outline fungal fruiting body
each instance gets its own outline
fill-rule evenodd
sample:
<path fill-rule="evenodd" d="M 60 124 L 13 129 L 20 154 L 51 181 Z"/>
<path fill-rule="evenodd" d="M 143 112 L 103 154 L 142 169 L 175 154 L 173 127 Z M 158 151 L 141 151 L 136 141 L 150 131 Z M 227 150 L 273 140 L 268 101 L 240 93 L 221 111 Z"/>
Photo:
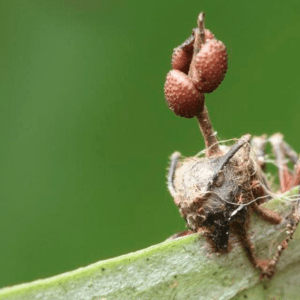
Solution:
<path fill-rule="evenodd" d="M 196 88 L 193 83 L 187 75 L 177 70 L 171 70 L 167 75 L 165 89 L 165 93 L 168 94 L 168 104 L 170 109 L 177 115 L 188 118 L 192 118 L 199 114 L 200 110 L 203 108 L 204 100 L 204 94 L 200 92 Z"/>
<path fill-rule="evenodd" d="M 193 35 L 180 46 L 174 49 L 172 60 L 173 69 L 168 73 L 165 84 L 165 95 L 168 105 L 175 114 L 189 119 L 196 115 L 205 143 L 205 157 L 197 156 L 183 159 L 178 151 L 172 155 L 168 176 L 168 188 L 189 230 L 176 237 L 195 232 L 199 232 L 205 235 L 213 250 L 219 252 L 228 252 L 230 248 L 230 235 L 237 235 L 253 267 L 260 269 L 262 278 L 271 278 L 274 274 L 276 265 L 282 252 L 286 247 L 294 232 L 299 222 L 299 207 L 293 209 L 292 214 L 288 216 L 289 234 L 278 247 L 277 251 L 271 259 L 263 261 L 257 258 L 254 246 L 251 241 L 248 234 L 250 214 L 254 212 L 265 220 L 272 224 L 280 224 L 284 219 L 280 215 L 261 206 L 263 202 L 272 198 L 268 183 L 263 172 L 266 168 L 265 149 L 266 142 L 270 141 L 274 151 L 279 172 L 282 193 L 300 184 L 300 162 L 298 154 L 289 147 L 283 140 L 282 135 L 276 134 L 269 139 L 265 136 L 251 138 L 250 134 L 245 135 L 241 138 L 231 147 L 220 147 L 212 127 L 204 101 L 204 93 L 210 93 L 216 89 L 222 81 L 227 70 L 227 56 L 226 49 L 223 43 L 215 39 L 213 34 L 204 28 L 204 14 L 200 13 L 198 20 L 198 28 L 193 30 Z M 288 170 L 286 164 L 286 156 L 294 163 L 294 171 L 292 175 Z"/>
<path fill-rule="evenodd" d="M 211 93 L 217 88 L 224 78 L 227 70 L 227 54 L 225 45 L 221 41 L 217 40 L 209 30 L 204 28 L 204 14 L 200 13 L 198 20 L 198 28 L 195 28 L 191 37 L 186 40 L 182 45 L 174 49 L 172 57 L 172 66 L 173 70 L 168 73 L 165 84 L 165 93 L 166 101 L 170 109 L 177 115 L 188 118 L 191 118 L 197 115 L 198 111 L 195 107 L 203 107 L 204 99 L 204 93 Z M 198 105 L 194 104 L 198 101 Z"/>
<path fill-rule="evenodd" d="M 201 48 L 201 49 L 195 58 L 195 71 L 196 75 L 192 79 L 193 82 L 196 88 L 203 93 L 210 93 L 214 91 L 220 84 L 223 80 L 225 76 L 227 69 L 227 54 L 225 45 L 222 42 L 215 39 L 207 40 L 207 41 Z"/>

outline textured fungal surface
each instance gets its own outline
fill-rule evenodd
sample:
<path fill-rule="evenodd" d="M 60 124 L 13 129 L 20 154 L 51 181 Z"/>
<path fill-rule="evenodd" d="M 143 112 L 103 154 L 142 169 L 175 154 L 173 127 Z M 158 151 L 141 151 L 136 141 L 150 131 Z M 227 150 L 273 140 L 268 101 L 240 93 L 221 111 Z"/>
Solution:
<path fill-rule="evenodd" d="M 171 65 L 174 70 L 178 70 L 186 74 L 188 74 L 191 62 L 193 57 L 194 45 L 195 38 L 193 33 L 184 43 L 177 47 L 173 50 Z M 210 30 L 206 29 L 205 30 L 205 39 L 208 40 L 214 39 L 214 35 L 213 34 Z"/>
<path fill-rule="evenodd" d="M 175 70 L 179 70 L 184 73 L 187 74 L 188 74 L 189 68 L 192 58 L 193 48 L 191 47 L 190 51 L 189 51 L 179 47 L 174 49 L 172 57 L 172 68 Z"/>
<path fill-rule="evenodd" d="M 216 37 L 214 35 L 209 29 L 205 29 L 205 40 L 213 39 Z"/>
<path fill-rule="evenodd" d="M 193 51 L 194 37 L 193 35 L 187 39 L 183 44 L 173 50 L 172 59 L 171 65 L 174 70 L 178 70 L 186 74 L 188 74 L 189 69 L 191 61 L 193 56 Z"/>
<path fill-rule="evenodd" d="M 214 91 L 220 84 L 223 80 L 227 71 L 228 65 L 228 58 L 226 48 L 224 44 L 220 41 L 215 39 L 211 39 L 206 42 L 201 48 L 201 49 L 195 58 L 195 68 L 197 71 L 196 75 L 193 79 L 193 81 L 198 90 L 204 93 L 210 93 Z"/>
<path fill-rule="evenodd" d="M 199 113 L 203 106 L 204 98 L 204 94 L 200 93 L 195 87 L 193 83 L 189 80 L 188 76 L 181 72 L 177 70 L 171 70 L 168 74 L 166 80 L 164 89 L 165 93 L 166 101 L 170 109 L 177 115 L 188 118 L 191 118 L 195 116 Z"/>
<path fill-rule="evenodd" d="M 217 88 L 224 78 L 227 68 L 227 56 L 226 49 L 223 43 L 215 39 L 214 34 L 209 30 L 204 28 L 204 13 L 200 13 L 198 20 L 198 28 L 193 29 L 193 34 L 184 42 L 173 50 L 171 65 L 173 69 L 167 75 L 164 88 L 166 101 L 170 109 L 177 115 L 182 117 L 191 118 L 198 115 L 204 107 L 204 98 L 203 93 L 210 93 Z"/>

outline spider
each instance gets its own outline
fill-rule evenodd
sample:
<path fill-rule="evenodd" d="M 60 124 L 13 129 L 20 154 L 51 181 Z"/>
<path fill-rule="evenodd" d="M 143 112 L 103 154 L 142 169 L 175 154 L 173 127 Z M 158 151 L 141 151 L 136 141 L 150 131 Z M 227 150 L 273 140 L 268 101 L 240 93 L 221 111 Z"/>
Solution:
<path fill-rule="evenodd" d="M 278 133 L 268 138 L 264 135 L 259 137 L 253 137 L 249 134 L 242 136 L 232 147 L 220 146 L 210 121 L 204 98 L 204 93 L 210 93 L 216 89 L 222 81 L 227 70 L 227 56 L 226 49 L 223 43 L 215 39 L 214 35 L 204 27 L 204 12 L 198 16 L 198 27 L 193 30 L 192 36 L 181 45 L 174 49 L 172 60 L 172 69 L 167 76 L 165 86 L 165 96 L 168 105 L 175 114 L 188 118 L 197 117 L 206 146 L 205 157 L 196 156 L 189 158 L 183 159 L 180 153 L 176 152 L 172 155 L 168 175 L 168 189 L 189 229 L 170 238 L 175 238 L 192 233 L 201 233 L 205 235 L 214 251 L 224 253 L 230 251 L 229 236 L 233 233 L 238 237 L 253 267 L 260 269 L 262 278 L 270 278 L 274 275 L 276 266 L 283 251 L 292 237 L 299 222 L 299 200 L 294 206 L 289 216 L 285 218 L 275 212 L 261 206 L 262 203 L 271 199 L 269 185 L 264 173 L 266 169 L 265 148 L 267 142 L 271 143 L 278 168 L 281 193 L 300 185 L 300 160 L 298 154 L 283 140 L 283 136 Z M 275 225 L 287 220 L 289 231 L 288 235 L 277 248 L 275 255 L 270 260 L 260 260 L 255 253 L 255 248 L 248 234 L 250 217 L 253 212 L 270 223 Z M 287 166 L 286 157 L 293 163 L 294 169 L 291 174 Z"/>

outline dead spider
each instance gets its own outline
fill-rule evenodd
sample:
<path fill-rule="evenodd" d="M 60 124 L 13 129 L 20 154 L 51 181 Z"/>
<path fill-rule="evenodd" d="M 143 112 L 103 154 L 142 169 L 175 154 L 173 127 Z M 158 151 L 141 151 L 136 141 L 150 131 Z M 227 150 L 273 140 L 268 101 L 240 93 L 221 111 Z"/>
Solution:
<path fill-rule="evenodd" d="M 271 143 L 278 167 L 281 192 L 284 192 L 300 184 L 300 162 L 298 154 L 284 141 L 281 134 L 276 134 L 268 139 L 264 136 L 251 138 L 250 134 L 242 136 L 232 147 L 220 146 L 212 127 L 204 101 L 204 93 L 209 93 L 216 89 L 223 79 L 227 70 L 227 55 L 225 45 L 216 39 L 210 31 L 204 28 L 204 13 L 200 13 L 198 20 L 198 27 L 193 30 L 193 35 L 180 46 L 174 49 L 172 60 L 172 69 L 167 76 L 165 86 L 165 95 L 168 106 L 178 115 L 189 118 L 196 116 L 206 145 L 205 157 L 196 156 L 191 158 L 182 159 L 180 152 L 175 152 L 172 156 L 168 176 L 168 188 L 185 221 L 189 230 L 172 237 L 174 238 L 196 232 L 200 232 L 205 235 L 215 251 L 223 253 L 230 251 L 229 236 L 232 232 L 238 236 L 252 265 L 260 269 L 262 278 L 271 278 L 274 274 L 276 265 L 282 252 L 287 246 L 299 222 L 299 201 L 297 201 L 291 213 L 288 217 L 288 235 L 278 247 L 275 255 L 269 260 L 259 260 L 255 253 L 255 249 L 248 235 L 250 214 L 253 212 L 272 224 L 279 224 L 285 219 L 276 213 L 260 206 L 264 202 L 270 200 L 270 188 L 264 173 L 266 167 L 265 152 L 265 147 L 267 140 Z M 285 157 L 290 159 L 294 166 L 293 174 L 288 170 Z"/>

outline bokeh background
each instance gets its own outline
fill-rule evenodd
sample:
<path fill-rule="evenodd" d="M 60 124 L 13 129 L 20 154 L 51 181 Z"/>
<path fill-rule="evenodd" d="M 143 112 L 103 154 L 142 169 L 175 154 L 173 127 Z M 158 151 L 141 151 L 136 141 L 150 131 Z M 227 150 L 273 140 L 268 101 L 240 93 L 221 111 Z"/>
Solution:
<path fill-rule="evenodd" d="M 229 56 L 229 69 L 223 84 L 205 99 L 215 128 L 221 139 L 236 137 L 248 132 L 255 134 L 282 132 L 293 147 L 300 151 L 299 129 L 300 93 L 299 84 L 300 2 L 295 0 L 286 2 L 253 0 L 152 1 L 40 0 L 1 0 L 0 7 L 0 225 L 0 287 L 50 276 L 98 261 L 141 249 L 161 242 L 174 233 L 184 230 L 185 226 L 166 188 L 166 171 L 169 156 L 176 150 L 189 157 L 205 147 L 196 122 L 177 117 L 166 107 L 163 92 L 165 76 L 169 70 L 172 50 L 188 37 L 195 26 L 198 13 L 202 10 L 206 12 L 206 25 L 227 45 Z"/>

